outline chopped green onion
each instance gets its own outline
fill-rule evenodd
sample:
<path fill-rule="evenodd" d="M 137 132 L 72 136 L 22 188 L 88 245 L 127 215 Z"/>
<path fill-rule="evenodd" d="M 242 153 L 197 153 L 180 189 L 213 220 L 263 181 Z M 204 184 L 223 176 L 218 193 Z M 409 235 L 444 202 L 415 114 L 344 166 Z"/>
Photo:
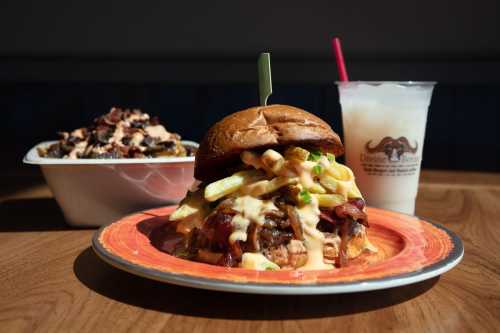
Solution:
<path fill-rule="evenodd" d="M 323 171 L 322 165 L 318 164 L 316 165 L 312 168 L 313 173 L 317 175 L 320 175 Z"/>
<path fill-rule="evenodd" d="M 308 204 L 310 204 L 312 202 L 312 198 L 310 193 L 306 190 L 304 190 L 299 193 L 300 199 L 303 203 Z"/>
<path fill-rule="evenodd" d="M 278 265 L 267 265 L 269 266 L 264 266 L 266 271 L 276 271 L 280 269 Z"/>
<path fill-rule="evenodd" d="M 331 162 L 334 162 L 335 160 L 335 155 L 331 153 L 327 153 L 326 155 L 328 160 Z"/>
<path fill-rule="evenodd" d="M 313 161 L 318 161 L 321 157 L 321 152 L 317 150 L 313 151 L 311 151 L 309 156 L 308 159 L 308 160 Z"/>

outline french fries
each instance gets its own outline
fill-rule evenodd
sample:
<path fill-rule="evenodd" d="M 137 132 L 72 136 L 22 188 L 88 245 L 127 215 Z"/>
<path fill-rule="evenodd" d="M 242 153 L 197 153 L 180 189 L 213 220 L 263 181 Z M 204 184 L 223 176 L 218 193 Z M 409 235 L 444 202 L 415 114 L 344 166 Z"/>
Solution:
<path fill-rule="evenodd" d="M 207 212 L 207 208 L 205 207 L 195 213 L 181 219 L 177 225 L 176 228 L 176 232 L 186 235 L 188 234 L 196 227 L 200 228 L 202 225 L 204 219 L 208 213 Z"/>
<path fill-rule="evenodd" d="M 337 163 L 334 159 L 330 161 L 326 156 L 322 156 L 320 160 L 320 164 L 324 169 L 324 173 L 325 173 L 333 177 L 338 180 L 350 180 L 354 178 L 353 174 L 352 174 L 351 170 L 344 165 Z"/>
<path fill-rule="evenodd" d="M 355 182 L 354 175 L 350 169 L 342 165 L 335 162 L 333 166 L 329 168 L 334 170 L 334 172 L 338 174 L 338 177 L 333 177 L 331 172 L 326 172 L 321 175 L 319 179 L 321 185 L 325 188 L 332 193 L 337 193 L 342 195 L 348 198 L 362 198 L 361 192 L 359 190 Z"/>
<path fill-rule="evenodd" d="M 175 221 L 183 219 L 189 216 L 198 212 L 199 212 L 200 208 L 189 204 L 190 203 L 185 203 L 180 206 L 169 216 L 169 220 L 171 221 Z"/>
<path fill-rule="evenodd" d="M 363 198 L 363 197 L 359 189 L 354 181 L 353 181 L 350 189 L 347 194 L 348 198 Z"/>
<path fill-rule="evenodd" d="M 330 192 L 332 193 L 336 193 L 338 188 L 338 180 L 333 177 L 329 174 L 323 173 L 319 178 L 319 180 L 320 184 Z"/>
<path fill-rule="evenodd" d="M 254 182 L 263 178 L 264 176 L 262 172 L 258 170 L 244 170 L 236 173 L 229 177 L 227 177 L 209 184 L 205 189 L 204 196 L 207 201 L 212 202 L 217 200 L 238 190 L 244 185 Z"/>
<path fill-rule="evenodd" d="M 185 218 L 191 215 L 198 213 L 202 210 L 204 205 L 204 201 L 201 195 L 201 190 L 196 192 L 188 192 L 188 195 L 182 201 L 179 206 L 169 217 L 169 221 L 177 221 Z"/>
<path fill-rule="evenodd" d="M 313 183 L 308 189 L 311 193 L 323 194 L 327 193 L 327 192 L 324 187 L 317 183 Z"/>
<path fill-rule="evenodd" d="M 327 165 L 324 165 L 324 173 L 327 174 L 336 179 L 342 179 L 343 177 L 343 171 L 342 173 L 339 167 L 338 169 L 338 164 L 331 164 Z"/>
<path fill-rule="evenodd" d="M 307 160 L 310 154 L 310 152 L 304 149 L 299 147 L 291 146 L 285 150 L 284 155 L 287 160 L 288 160 L 308 161 Z"/>
<path fill-rule="evenodd" d="M 255 168 L 256 169 L 262 169 L 263 167 L 262 162 L 259 155 L 253 152 L 249 151 L 243 151 L 240 155 L 241 160 L 247 165 L 249 165 Z"/>
<path fill-rule="evenodd" d="M 349 168 L 344 165 L 334 162 L 332 164 L 336 170 L 340 173 L 340 180 L 349 181 L 354 181 L 354 176 L 352 172 Z"/>
<path fill-rule="evenodd" d="M 325 188 L 330 192 L 333 193 L 339 194 L 345 197 L 349 197 L 348 195 L 349 193 L 356 194 L 360 191 L 352 188 L 355 186 L 354 180 L 339 180 L 324 173 L 319 180 L 321 184 Z"/>
<path fill-rule="evenodd" d="M 346 198 L 348 197 L 348 194 L 352 187 L 353 181 L 338 181 L 338 188 L 336 193 L 337 193 L 341 195 Z"/>
<path fill-rule="evenodd" d="M 346 202 L 346 201 L 345 197 L 339 194 L 310 194 L 315 197 L 316 197 L 319 206 L 322 207 L 332 208 L 341 205 Z"/>
<path fill-rule="evenodd" d="M 283 156 L 279 153 L 276 151 L 272 149 L 268 149 L 262 154 L 261 159 L 262 163 L 270 170 L 276 175 L 280 175 L 285 164 L 285 160 Z"/>
<path fill-rule="evenodd" d="M 279 176 L 281 177 L 276 177 L 271 180 L 262 180 L 255 183 L 244 186 L 240 190 L 242 193 L 249 194 L 256 197 L 269 193 L 273 192 L 284 186 L 298 183 L 299 178 L 295 177 L 285 177 Z"/>
<path fill-rule="evenodd" d="M 177 225 L 176 230 L 178 233 L 187 234 L 195 227 L 198 227 L 202 224 L 203 220 L 208 213 L 208 208 L 203 198 L 203 191 L 200 190 L 195 192 L 189 192 L 186 198 L 182 201 L 180 206 L 170 215 L 169 220 L 172 221 L 180 221 Z"/>

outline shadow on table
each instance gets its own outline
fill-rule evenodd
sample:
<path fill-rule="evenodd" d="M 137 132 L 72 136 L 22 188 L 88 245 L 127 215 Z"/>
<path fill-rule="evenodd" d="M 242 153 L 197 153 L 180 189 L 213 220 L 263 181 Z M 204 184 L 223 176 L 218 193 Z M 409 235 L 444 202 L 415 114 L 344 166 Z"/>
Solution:
<path fill-rule="evenodd" d="M 369 311 L 401 303 L 416 297 L 426 292 L 436 284 L 439 278 L 435 278 L 411 285 L 384 290 L 348 294 L 328 295 L 294 296 L 257 295 L 219 292 L 195 289 L 166 284 L 142 278 L 116 269 L 99 259 L 91 248 L 86 248 L 76 259 L 74 263 L 74 272 L 79 280 L 89 288 L 102 295 L 117 301 L 144 308 L 175 314 L 213 318 L 253 320 L 274 320 L 329 317 Z"/>
<path fill-rule="evenodd" d="M 51 198 L 41 198 L 33 199 L 13 199 L 4 201 L 0 203 L 0 232 L 39 231 L 66 230 L 71 229 L 65 222 L 64 218 L 55 200 Z"/>
<path fill-rule="evenodd" d="M 37 167 L 24 167 L 20 168 L 18 162 L 22 156 L 17 156 L 15 159 L 15 166 L 7 167 L 3 165 L 0 165 L 0 170 L 4 176 L 4 177 L 0 179 L 0 195 L 4 198 L 21 191 L 25 191 L 45 184 L 44 178 L 39 168 Z M 5 157 L 2 161 L 5 161 Z"/>

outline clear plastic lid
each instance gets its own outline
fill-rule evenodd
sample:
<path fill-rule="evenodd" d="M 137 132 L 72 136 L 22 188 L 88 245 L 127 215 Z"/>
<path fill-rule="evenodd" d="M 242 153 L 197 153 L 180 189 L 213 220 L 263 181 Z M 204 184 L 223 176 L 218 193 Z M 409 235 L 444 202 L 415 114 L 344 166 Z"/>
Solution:
<path fill-rule="evenodd" d="M 435 81 L 336 81 L 335 84 L 342 86 L 355 86 L 363 84 L 373 86 L 379 86 L 383 84 L 388 84 L 401 86 L 406 87 L 430 87 L 435 85 L 438 83 Z"/>

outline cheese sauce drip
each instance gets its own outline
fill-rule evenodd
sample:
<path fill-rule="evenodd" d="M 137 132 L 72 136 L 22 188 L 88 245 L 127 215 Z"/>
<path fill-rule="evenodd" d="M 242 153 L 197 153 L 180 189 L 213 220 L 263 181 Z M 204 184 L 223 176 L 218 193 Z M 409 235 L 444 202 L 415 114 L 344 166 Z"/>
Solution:
<path fill-rule="evenodd" d="M 305 162 L 298 163 L 294 163 L 294 168 L 300 179 L 300 182 L 303 187 L 307 189 L 308 188 L 312 187 L 314 184 L 314 180 L 312 174 L 312 170 L 317 164 L 316 162 L 308 161 L 303 161 Z"/>
<path fill-rule="evenodd" d="M 320 219 L 320 212 L 318 202 L 316 198 L 312 197 L 310 205 L 309 203 L 297 209 L 304 231 L 305 245 L 307 250 L 308 258 L 306 264 L 299 269 L 302 270 L 312 270 L 329 269 L 333 268 L 333 265 L 324 263 L 323 248 L 325 239 L 324 236 L 316 227 Z"/>
<path fill-rule="evenodd" d="M 268 200 L 261 200 L 248 195 L 244 195 L 235 199 L 234 203 L 231 208 L 239 213 L 233 217 L 232 223 L 234 231 L 230 234 L 229 240 L 232 244 L 236 241 L 247 241 L 247 229 L 250 223 L 253 222 L 262 225 L 265 223 L 265 213 L 274 210 L 278 210 L 272 201 Z"/>

